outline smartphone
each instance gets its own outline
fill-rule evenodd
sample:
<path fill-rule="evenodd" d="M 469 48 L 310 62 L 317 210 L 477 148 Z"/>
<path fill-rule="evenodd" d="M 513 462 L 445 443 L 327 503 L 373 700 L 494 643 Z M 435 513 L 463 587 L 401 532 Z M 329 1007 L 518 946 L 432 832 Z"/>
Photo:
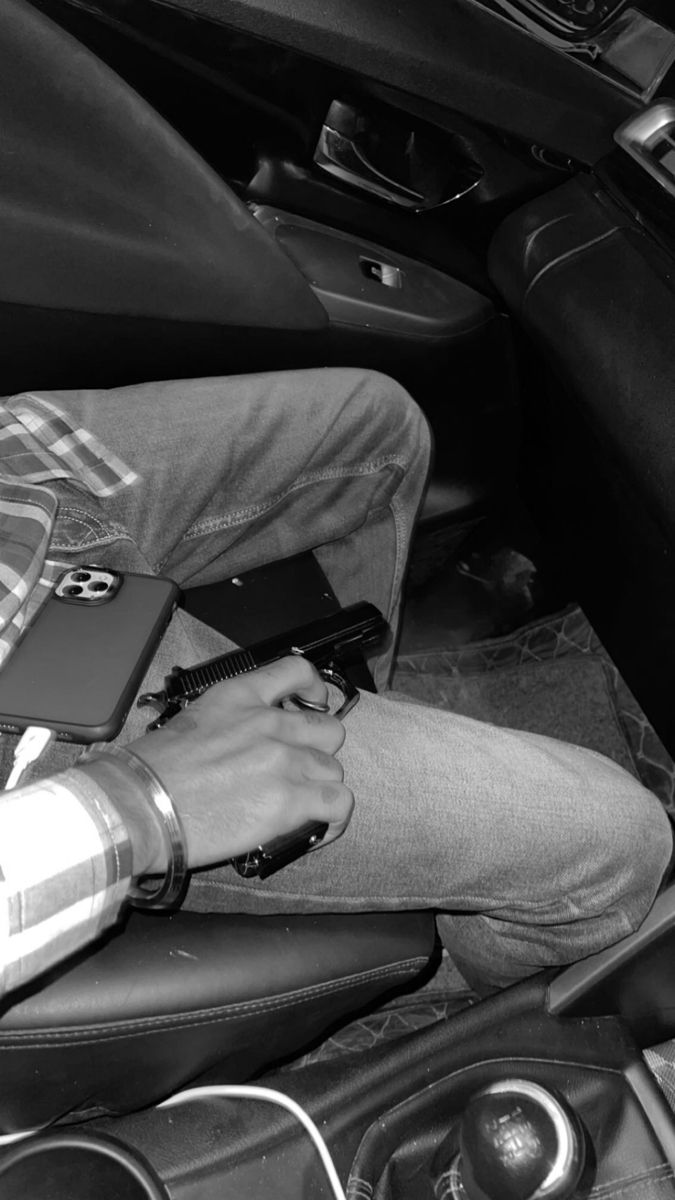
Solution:
<path fill-rule="evenodd" d="M 78 566 L 65 572 L 0 671 L 0 731 L 19 732 L 32 725 L 54 728 L 58 739 L 83 744 L 112 740 L 120 732 L 139 686 L 181 595 L 178 586 L 168 578 L 118 572 L 97 566 Z"/>

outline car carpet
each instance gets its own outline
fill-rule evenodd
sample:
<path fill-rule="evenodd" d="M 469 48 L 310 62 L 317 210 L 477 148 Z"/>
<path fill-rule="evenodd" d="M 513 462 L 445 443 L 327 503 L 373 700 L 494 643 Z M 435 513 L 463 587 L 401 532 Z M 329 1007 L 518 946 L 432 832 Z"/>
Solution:
<path fill-rule="evenodd" d="M 675 1040 L 669 1040 L 643 1052 L 648 1066 L 654 1075 L 671 1109 L 675 1112 Z"/>
<path fill-rule="evenodd" d="M 444 709 L 493 724 L 546 735 L 601 752 L 634 774 L 639 774 L 614 706 L 610 681 L 602 659 L 595 655 L 580 655 L 567 658 L 500 666 L 472 675 L 444 672 L 442 660 L 433 673 L 415 670 L 398 672 L 396 683 L 399 689 L 414 697 Z"/>
<path fill-rule="evenodd" d="M 425 650 L 399 657 L 393 679 L 393 689 L 415 699 L 500 725 L 550 735 L 597 750 L 626 767 L 659 797 L 667 812 L 675 819 L 675 766 L 580 608 L 572 605 L 560 613 L 528 623 L 506 636 L 486 639 L 450 649 Z M 407 1033 L 444 1018 L 475 999 L 469 991 L 457 996 L 458 977 L 445 955 L 430 979 L 414 992 L 393 999 L 378 1010 L 349 1023 L 286 1069 L 296 1069 L 308 1063 L 365 1051 L 381 1042 Z M 675 1051 L 664 1052 L 658 1060 L 662 1074 L 670 1080 L 675 1099 Z"/>
<path fill-rule="evenodd" d="M 392 687 L 418 699 L 500 725 L 542 733 L 592 748 L 610 756 L 637 775 L 659 798 L 668 812 L 675 817 L 675 766 L 580 608 L 572 605 L 560 613 L 530 622 L 504 637 L 485 639 L 447 650 L 424 650 L 398 659 Z"/>

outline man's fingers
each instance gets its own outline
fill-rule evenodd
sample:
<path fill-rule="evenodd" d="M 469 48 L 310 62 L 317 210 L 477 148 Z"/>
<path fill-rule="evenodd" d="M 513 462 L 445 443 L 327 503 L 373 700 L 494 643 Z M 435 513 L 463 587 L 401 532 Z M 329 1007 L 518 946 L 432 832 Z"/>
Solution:
<path fill-rule="evenodd" d="M 280 709 L 275 712 L 273 725 L 270 729 L 270 735 L 289 745 L 314 748 L 329 755 L 335 754 L 344 743 L 346 732 L 345 727 L 336 717 L 307 710 L 293 712 Z"/>
<path fill-rule="evenodd" d="M 309 748 L 299 751 L 298 761 L 299 778 L 309 782 L 336 781 L 341 782 L 344 777 L 344 771 L 342 765 L 333 755 L 317 749 Z"/>
<path fill-rule="evenodd" d="M 333 840 L 343 832 L 349 821 L 354 805 L 353 793 L 346 785 L 338 780 L 327 780 L 298 787 L 296 792 L 297 806 L 305 812 L 304 820 L 313 820 L 327 823 L 329 827 L 321 845 Z"/>
<path fill-rule="evenodd" d="M 251 673 L 247 678 L 254 686 L 262 702 L 269 705 L 275 705 L 294 694 L 308 701 L 322 705 L 327 703 L 328 689 L 315 667 L 301 655 L 289 655 Z"/>

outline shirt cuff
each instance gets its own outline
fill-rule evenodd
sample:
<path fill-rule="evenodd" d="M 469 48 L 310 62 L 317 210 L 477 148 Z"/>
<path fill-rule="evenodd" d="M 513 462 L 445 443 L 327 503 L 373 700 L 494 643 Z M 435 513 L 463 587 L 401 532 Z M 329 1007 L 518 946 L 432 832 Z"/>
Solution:
<path fill-rule="evenodd" d="M 21 985 L 92 940 L 118 918 L 129 889 L 132 872 L 131 843 L 124 820 L 103 787 L 93 776 L 76 768 L 1 795 L 0 810 L 0 992 Z"/>

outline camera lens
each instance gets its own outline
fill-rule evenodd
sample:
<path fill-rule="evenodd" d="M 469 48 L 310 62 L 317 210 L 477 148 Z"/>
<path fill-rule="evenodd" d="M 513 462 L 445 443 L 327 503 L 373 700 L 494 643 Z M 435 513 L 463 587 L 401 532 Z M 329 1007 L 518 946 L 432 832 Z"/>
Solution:
<path fill-rule="evenodd" d="M 71 579 L 76 582 L 84 582 L 88 581 L 91 577 L 89 572 L 83 571 L 74 571 L 71 575 Z"/>
<path fill-rule="evenodd" d="M 108 589 L 108 584 L 104 581 L 96 581 L 92 583 L 91 582 L 89 590 L 92 592 L 104 592 Z"/>
<path fill-rule="evenodd" d="M 70 596 L 77 596 L 83 594 L 84 589 L 80 586 L 76 585 L 69 585 L 65 587 L 64 586 L 62 594 Z"/>

